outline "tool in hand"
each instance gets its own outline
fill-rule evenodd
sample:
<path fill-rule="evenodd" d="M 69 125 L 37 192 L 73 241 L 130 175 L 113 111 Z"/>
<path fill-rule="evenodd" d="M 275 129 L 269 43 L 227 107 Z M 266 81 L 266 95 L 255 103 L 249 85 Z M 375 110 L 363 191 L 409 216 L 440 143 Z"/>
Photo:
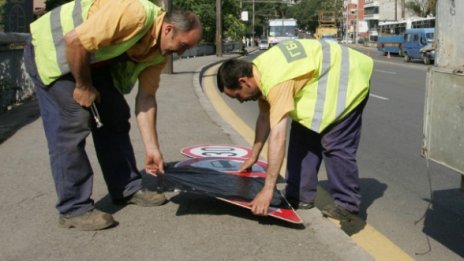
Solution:
<path fill-rule="evenodd" d="M 92 103 L 91 108 L 90 106 L 91 112 L 92 114 L 96 123 L 97 128 L 99 128 L 103 126 L 103 125 L 100 119 L 100 115 L 99 114 L 96 106 L 95 103 Z"/>

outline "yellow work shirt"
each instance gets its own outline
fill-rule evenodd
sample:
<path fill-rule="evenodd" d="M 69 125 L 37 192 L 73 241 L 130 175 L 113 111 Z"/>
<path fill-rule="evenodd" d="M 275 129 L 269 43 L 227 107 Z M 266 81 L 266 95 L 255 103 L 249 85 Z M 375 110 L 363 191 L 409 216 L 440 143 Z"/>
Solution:
<path fill-rule="evenodd" d="M 90 52 L 94 52 L 103 47 L 119 43 L 134 36 L 141 31 L 146 20 L 146 15 L 145 10 L 138 0 L 127 0 L 123 1 L 105 0 L 96 0 L 89 11 L 87 20 L 75 28 L 77 34 L 85 49 Z M 136 44 L 126 51 L 126 53 L 130 59 L 136 62 L 141 62 L 146 61 L 156 56 L 160 55 L 159 45 L 158 41 L 165 12 L 160 12 L 153 25 L 146 34 Z M 140 87 L 146 90 L 150 90 L 154 93 L 159 86 L 160 74 L 166 63 L 166 59 L 162 63 L 147 67 L 138 77 Z"/>
<path fill-rule="evenodd" d="M 270 127 L 271 129 L 284 118 L 287 114 L 295 109 L 294 102 L 294 97 L 306 84 L 311 78 L 311 72 L 298 78 L 285 81 L 277 85 L 271 89 L 266 99 L 264 96 L 258 100 L 259 107 L 261 112 L 265 112 L 269 111 L 270 117 Z M 259 88 L 262 89 L 260 84 L 261 80 L 261 74 L 254 65 L 253 68 L 253 75 L 257 83 Z"/>

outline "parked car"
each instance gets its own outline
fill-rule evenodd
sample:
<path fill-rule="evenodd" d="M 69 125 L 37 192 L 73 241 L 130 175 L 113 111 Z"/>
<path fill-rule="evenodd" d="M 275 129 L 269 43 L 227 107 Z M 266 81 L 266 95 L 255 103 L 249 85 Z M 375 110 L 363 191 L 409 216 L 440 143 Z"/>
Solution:
<path fill-rule="evenodd" d="M 423 62 L 427 65 L 434 63 L 435 57 L 435 51 L 436 47 L 433 41 L 432 44 L 428 46 L 421 48 L 420 50 Z"/>
<path fill-rule="evenodd" d="M 433 41 L 434 37 L 434 28 L 420 28 L 416 29 L 407 29 L 405 35 L 404 34 L 403 51 L 404 61 L 407 62 L 411 61 L 413 59 L 419 59 L 423 60 L 425 64 L 429 64 L 433 62 L 435 54 L 434 48 L 432 46 Z"/>
<path fill-rule="evenodd" d="M 259 43 L 258 46 L 260 50 L 265 50 L 269 49 L 269 43 L 267 39 L 261 39 L 260 41 L 259 39 Z"/>

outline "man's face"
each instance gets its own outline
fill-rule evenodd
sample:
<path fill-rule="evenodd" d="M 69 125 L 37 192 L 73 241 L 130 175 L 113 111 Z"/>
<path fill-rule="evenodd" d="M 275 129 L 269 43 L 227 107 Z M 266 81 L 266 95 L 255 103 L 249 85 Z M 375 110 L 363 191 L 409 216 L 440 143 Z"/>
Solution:
<path fill-rule="evenodd" d="M 165 56 L 174 53 L 180 55 L 188 49 L 192 48 L 192 47 L 196 46 L 201 39 L 201 29 L 197 28 L 188 32 L 182 32 L 178 30 L 171 24 L 163 25 L 160 41 L 160 49 L 161 55 Z"/>
<path fill-rule="evenodd" d="M 234 89 L 224 88 L 224 93 L 228 96 L 232 98 L 236 99 L 242 103 L 248 101 L 255 101 L 262 96 L 261 92 L 257 85 L 251 80 L 249 80 L 253 78 L 245 77 L 240 80 L 239 79 L 240 88 L 236 89 Z M 244 79 L 246 80 L 241 80 Z"/>

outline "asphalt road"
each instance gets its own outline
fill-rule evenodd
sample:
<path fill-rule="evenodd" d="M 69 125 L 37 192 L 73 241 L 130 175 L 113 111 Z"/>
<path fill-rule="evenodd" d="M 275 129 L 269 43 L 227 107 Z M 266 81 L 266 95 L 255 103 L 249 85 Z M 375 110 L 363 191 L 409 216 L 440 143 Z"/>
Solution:
<path fill-rule="evenodd" d="M 464 254 L 464 194 L 459 189 L 462 176 L 420 156 L 423 134 L 423 117 L 426 83 L 426 72 L 428 67 L 418 62 L 404 63 L 402 57 L 392 56 L 387 58 L 375 50 L 359 49 L 375 59 L 375 70 L 373 74 L 370 99 L 365 111 L 362 138 L 358 154 L 363 202 L 360 217 L 413 258 L 417 260 L 463 260 Z M 253 128 L 258 111 L 256 103 L 250 102 L 241 104 L 224 96 L 225 101 L 247 125 Z M 320 183 L 322 188 L 326 187 L 326 177 L 321 172 Z M 262 52 L 258 50 L 243 59 L 251 60 Z"/>

